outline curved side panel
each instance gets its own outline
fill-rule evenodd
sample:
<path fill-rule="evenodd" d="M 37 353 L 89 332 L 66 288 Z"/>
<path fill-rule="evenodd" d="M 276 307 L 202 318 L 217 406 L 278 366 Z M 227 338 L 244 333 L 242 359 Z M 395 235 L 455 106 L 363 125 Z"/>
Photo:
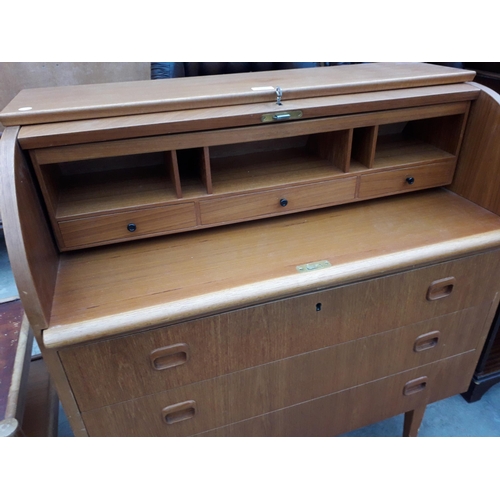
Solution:
<path fill-rule="evenodd" d="M 453 183 L 450 187 L 452 191 L 493 212 L 500 216 L 500 96 L 490 89 L 475 83 L 471 83 L 481 90 L 478 99 L 472 103 L 470 114 Z"/>
<path fill-rule="evenodd" d="M 27 162 L 17 143 L 18 127 L 5 129 L 0 142 L 0 205 L 7 247 L 12 269 L 23 306 L 30 323 L 35 331 L 48 328 L 59 261 L 59 254 L 52 239 Z"/>

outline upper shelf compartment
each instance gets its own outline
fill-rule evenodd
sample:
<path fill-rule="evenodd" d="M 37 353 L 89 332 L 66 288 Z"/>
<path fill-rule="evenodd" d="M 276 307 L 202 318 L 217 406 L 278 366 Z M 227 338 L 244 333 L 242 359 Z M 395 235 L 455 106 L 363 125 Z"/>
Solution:
<path fill-rule="evenodd" d="M 470 103 L 461 102 L 261 125 L 181 134 L 175 134 L 38 149 L 30 152 L 56 237 L 62 250 L 67 250 L 286 214 L 449 184 L 452 180 Z"/>
<path fill-rule="evenodd" d="M 265 189 L 321 180 L 337 176 L 349 170 L 350 129 L 333 132 L 281 138 L 223 146 L 210 147 L 210 157 L 214 194 L 226 194 L 252 190 Z"/>
<path fill-rule="evenodd" d="M 444 160 L 457 156 L 465 121 L 465 115 L 453 115 L 412 121 L 387 125 L 379 127 L 377 143 L 373 166 L 375 168 L 385 166 L 410 166 L 418 163 Z"/>
<path fill-rule="evenodd" d="M 458 155 L 467 115 L 465 112 L 461 114 L 440 116 L 389 123 L 354 129 L 354 137 L 352 151 L 351 168 L 357 170 L 365 168 L 373 169 L 403 167 L 455 159 Z"/>
<path fill-rule="evenodd" d="M 155 205 L 177 200 L 171 155 L 167 152 L 131 156 L 62 163 L 49 165 L 43 176 L 43 186 L 51 203 L 55 209 L 55 217 L 59 220 L 92 214 Z"/>

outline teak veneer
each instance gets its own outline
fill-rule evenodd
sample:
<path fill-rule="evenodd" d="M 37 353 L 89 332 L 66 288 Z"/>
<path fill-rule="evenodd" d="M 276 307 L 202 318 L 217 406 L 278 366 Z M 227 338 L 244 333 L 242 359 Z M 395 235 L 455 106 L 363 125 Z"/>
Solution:
<path fill-rule="evenodd" d="M 405 412 L 404 435 L 416 435 L 428 403 L 466 391 L 500 299 L 500 98 L 494 93 L 472 82 L 475 73 L 418 63 L 387 63 L 340 67 L 22 91 L 0 115 L 7 128 L 1 139 L 1 208 L 11 262 L 23 305 L 76 436 L 331 436 Z M 276 103 L 276 87 L 283 89 L 282 105 Z"/>

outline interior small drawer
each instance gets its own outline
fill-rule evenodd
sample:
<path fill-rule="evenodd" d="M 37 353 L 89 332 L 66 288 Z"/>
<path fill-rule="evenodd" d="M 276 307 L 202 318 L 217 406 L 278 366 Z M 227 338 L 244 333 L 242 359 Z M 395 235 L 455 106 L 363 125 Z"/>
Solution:
<path fill-rule="evenodd" d="M 168 206 L 135 210 L 103 215 L 60 221 L 59 226 L 62 235 L 64 249 L 79 248 L 113 242 L 130 240 L 156 234 L 164 234 L 196 226 L 196 216 L 194 203 L 180 203 Z"/>
<path fill-rule="evenodd" d="M 428 364 L 395 376 L 387 365 L 378 364 L 377 351 L 369 351 L 372 359 L 368 359 L 363 367 L 364 340 L 353 343 L 352 353 L 337 352 L 342 346 L 295 357 L 191 385 L 88 412 L 84 412 L 82 416 L 90 436 L 188 436 L 274 412 L 291 412 L 288 425 L 294 425 L 297 415 L 293 409 L 301 405 L 307 408 L 311 401 L 322 401 L 328 406 L 308 415 L 308 419 L 311 430 L 307 431 L 308 425 L 303 420 L 300 432 L 314 432 L 317 423 L 336 419 L 335 414 L 344 413 L 340 422 L 351 423 L 349 416 L 363 413 L 364 417 L 378 415 L 372 408 L 389 412 L 388 416 L 409 410 L 425 402 L 426 397 L 452 373 L 457 379 L 450 383 L 455 392 L 466 387 L 465 372 L 470 378 L 474 365 L 474 351 L 435 363 Z M 356 386 L 354 377 L 349 378 L 349 369 L 354 366 L 364 374 L 358 377 L 361 382 Z M 358 399 L 354 394 L 348 395 L 350 389 L 364 395 Z M 460 365 L 461 373 L 457 373 L 456 365 Z M 453 362 L 457 357 L 462 363 Z M 371 367 L 379 369 L 371 373 Z"/>
<path fill-rule="evenodd" d="M 354 200 L 356 183 L 356 178 L 353 176 L 340 179 L 284 188 L 262 192 L 239 195 L 200 201 L 201 223 L 207 225 L 224 223 L 282 214 L 324 206 L 330 206 Z"/>
<path fill-rule="evenodd" d="M 452 182 L 456 162 L 455 158 L 450 158 L 436 163 L 385 171 L 376 172 L 364 174 L 361 179 L 358 197 L 361 199 L 372 198 L 394 194 L 447 185 Z"/>

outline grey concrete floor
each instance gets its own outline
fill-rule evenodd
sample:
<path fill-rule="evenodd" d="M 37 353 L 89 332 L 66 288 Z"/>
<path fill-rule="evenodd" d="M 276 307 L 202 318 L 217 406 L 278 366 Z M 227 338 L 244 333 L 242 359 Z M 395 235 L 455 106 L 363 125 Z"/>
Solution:
<path fill-rule="evenodd" d="M 469 404 L 459 395 L 428 405 L 419 433 L 419 437 L 500 437 L 500 383 L 488 391 L 479 402 Z M 346 434 L 343 436 L 352 437 L 394 437 L 401 436 L 403 425 L 403 414 Z M 12 273 L 4 241 L 3 231 L 0 230 L 0 298 L 19 296 Z M 59 414 L 59 437 L 68 437 L 73 435 L 63 410 L 61 406 Z M 33 353 L 37 352 L 36 344 Z"/>

